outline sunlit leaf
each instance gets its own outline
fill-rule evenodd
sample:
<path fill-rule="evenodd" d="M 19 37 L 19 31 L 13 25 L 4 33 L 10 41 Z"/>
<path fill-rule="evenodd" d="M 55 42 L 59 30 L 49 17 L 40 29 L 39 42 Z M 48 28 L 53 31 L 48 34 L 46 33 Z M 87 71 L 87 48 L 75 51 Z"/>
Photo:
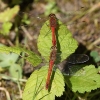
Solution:
<path fill-rule="evenodd" d="M 6 9 L 4 12 L 0 13 L 0 22 L 3 22 L 1 23 L 6 22 L 13 20 L 11 19 L 14 18 L 16 14 L 17 14 L 19 10 L 19 6 L 17 4 L 16 6 L 10 9 L 11 8 Z"/>
<path fill-rule="evenodd" d="M 3 22 L 2 29 L 1 28 L 0 33 L 4 35 L 8 35 L 12 26 L 12 23 L 10 22 L 5 22 L 4 24 Z"/>
<path fill-rule="evenodd" d="M 56 70 L 54 78 L 52 82 L 51 90 L 49 93 L 48 90 L 45 89 L 46 80 L 47 76 L 47 66 L 45 66 L 41 68 L 41 69 L 34 72 L 32 74 L 28 80 L 25 87 L 23 95 L 23 100 L 38 100 L 42 98 L 42 100 L 54 100 L 55 98 L 55 96 L 61 96 L 63 94 L 64 88 L 64 80 L 62 75 L 60 71 L 58 70 Z"/>
<path fill-rule="evenodd" d="M 59 27 L 57 33 L 56 31 L 57 43 L 57 51 L 60 51 L 57 53 L 61 54 L 56 58 L 61 58 L 61 62 L 62 61 L 71 54 L 75 52 L 76 48 L 78 47 L 77 42 L 72 36 L 71 32 L 67 29 L 65 25 L 64 25 L 59 21 L 58 20 Z M 50 28 L 48 25 L 49 25 L 49 23 L 47 20 L 42 27 L 40 31 L 40 34 L 38 38 L 38 44 L 37 44 L 38 46 L 38 50 L 44 58 L 48 61 L 49 59 L 50 54 L 51 50 L 50 49 L 52 45 L 52 38 Z"/>
<path fill-rule="evenodd" d="M 30 62 L 33 66 L 37 66 L 39 63 L 40 65 L 41 59 L 38 55 L 31 51 L 24 48 L 18 47 L 11 47 L 3 46 L 1 47 L 0 48 L 0 52 L 5 53 L 3 52 L 7 53 L 11 53 L 12 52 L 17 54 L 21 56 L 21 54 L 22 52 L 26 54 L 26 56 L 24 57 L 28 62 L 29 60 L 29 64 Z"/>
<path fill-rule="evenodd" d="M 22 78 L 22 69 L 20 65 L 16 64 L 12 64 L 9 69 L 10 75 L 15 78 L 20 79 Z"/>
<path fill-rule="evenodd" d="M 76 71 L 76 76 L 74 76 L 70 77 L 70 83 L 69 81 L 70 85 L 69 83 L 70 88 L 72 88 L 72 91 L 76 92 L 77 90 L 79 93 L 90 92 L 92 91 L 90 90 L 96 90 L 94 89 L 100 88 L 100 74 L 98 74 L 98 71 L 100 68 L 98 69 L 93 66 L 94 65 L 90 65 L 88 66 L 82 67 L 84 68 L 80 70 L 83 70 L 84 74 L 85 75 L 81 75 L 77 76 L 78 73 L 79 75 L 80 69 L 77 73 Z M 67 81 L 66 82 L 68 85 Z"/>
<path fill-rule="evenodd" d="M 0 53 L 0 66 L 4 68 L 5 67 L 9 67 L 16 62 L 19 56 L 19 55 L 12 53 L 10 54 Z"/>
<path fill-rule="evenodd" d="M 100 57 L 97 51 L 91 51 L 90 56 L 93 57 L 93 58 L 95 62 L 99 62 L 100 61 Z"/>
<path fill-rule="evenodd" d="M 56 7 L 56 3 L 57 2 L 53 1 L 51 2 L 50 2 L 46 5 L 45 10 L 46 8 L 45 14 L 46 16 L 50 14 L 51 13 L 57 13 L 59 9 L 57 5 Z"/>

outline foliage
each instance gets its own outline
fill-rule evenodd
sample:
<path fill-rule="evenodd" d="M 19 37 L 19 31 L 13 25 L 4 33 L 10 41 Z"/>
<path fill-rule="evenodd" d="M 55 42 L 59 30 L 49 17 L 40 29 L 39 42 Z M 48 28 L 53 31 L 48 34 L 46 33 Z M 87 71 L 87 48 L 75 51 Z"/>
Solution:
<path fill-rule="evenodd" d="M 21 66 L 20 66 L 17 64 L 16 63 L 18 59 L 19 56 L 17 54 L 13 53 L 8 54 L 2 53 L 0 53 L 0 68 L 1 70 L 0 71 L 5 71 L 3 70 L 9 69 L 10 73 L 12 77 L 18 78 L 19 75 L 19 78 L 22 78 L 22 71 Z M 0 44 L 1 47 L 5 46 L 1 44 Z M 17 73 L 16 71 L 17 69 Z M 11 70 L 12 69 L 14 70 Z M 18 72 L 19 72 L 19 73 L 18 74 Z"/>
<path fill-rule="evenodd" d="M 7 35 L 8 35 L 10 30 L 12 26 L 11 20 L 13 19 L 18 12 L 19 10 L 19 6 L 16 6 L 10 9 L 11 8 L 9 8 L 4 11 L 5 12 L 0 13 L 0 23 L 3 23 L 2 28 L 0 30 L 0 34 Z"/>
<path fill-rule="evenodd" d="M 96 51 L 91 51 L 90 56 L 93 57 L 93 58 L 96 63 L 100 61 L 100 57 L 98 52 Z"/>
<path fill-rule="evenodd" d="M 56 71 L 52 84 L 51 88 L 52 87 L 50 92 L 47 92 L 49 91 L 45 89 L 45 84 L 47 73 L 47 66 L 43 66 L 43 68 L 41 68 L 41 69 L 34 72 L 33 73 L 28 80 L 23 94 L 23 100 L 39 100 L 41 97 L 43 100 L 47 100 L 49 97 L 49 100 L 54 100 L 56 94 L 56 96 L 61 96 L 63 94 L 64 88 L 64 80 L 62 75 L 59 70 Z"/>
<path fill-rule="evenodd" d="M 19 53 L 23 52 L 28 55 L 26 56 L 28 57 L 24 57 L 25 59 L 31 63 L 31 64 L 36 66 L 37 65 L 41 62 L 41 59 L 36 55 L 32 52 L 22 48 L 16 47 L 11 47 L 1 46 L 0 49 L 1 54 L 0 55 L 0 67 L 3 69 L 8 68 L 10 73 L 12 77 L 18 78 L 22 78 L 22 69 L 20 65 L 15 63 L 17 62 L 17 61 L 19 57 L 19 54 L 21 57 L 21 54 Z M 12 52 L 14 53 L 11 53 Z M 5 54 L 6 53 L 8 54 Z"/>
<path fill-rule="evenodd" d="M 0 33 L 4 35 L 8 35 L 10 30 L 12 26 L 12 23 L 8 22 L 4 22 L 6 23 L 3 23 L 2 28 L 0 31 Z"/>
<path fill-rule="evenodd" d="M 100 88 L 100 74 L 99 76 L 98 72 L 100 69 L 100 68 L 96 69 L 93 65 L 88 65 L 90 66 L 87 66 L 82 69 L 77 71 L 74 76 L 70 77 L 70 84 L 67 83 L 67 81 L 66 82 L 70 87 L 72 90 L 72 91 L 77 92 L 78 90 L 79 93 L 90 92 L 92 91 L 90 90 L 96 90 L 94 89 Z M 81 71 L 81 75 L 80 73 Z M 67 80 L 69 79 L 65 79 Z"/>
<path fill-rule="evenodd" d="M 58 28 L 59 30 L 57 32 L 57 47 L 58 51 L 57 49 L 58 53 L 57 51 L 58 55 L 58 58 L 62 59 L 60 60 L 62 61 L 71 54 L 74 53 L 76 48 L 78 47 L 77 42 L 76 40 L 72 38 L 72 35 L 68 29 L 67 30 L 65 25 L 63 25 L 59 20 L 59 28 Z M 50 51 L 51 51 L 50 49 L 52 45 L 52 40 L 50 28 L 46 25 L 49 25 L 48 20 L 43 26 L 40 31 L 40 34 L 38 38 L 38 45 L 37 43 L 38 47 L 38 50 L 41 54 L 46 60 L 47 62 L 49 59 Z"/>
<path fill-rule="evenodd" d="M 54 13 L 58 12 L 58 7 L 56 6 L 56 2 L 54 1 L 49 1 L 47 7 L 46 5 L 46 10 L 45 15 L 49 15 L 50 13 Z"/>
<path fill-rule="evenodd" d="M 29 24 L 30 24 L 30 20 L 28 18 L 27 14 L 24 14 L 23 18 L 22 19 L 22 23 Z"/>
<path fill-rule="evenodd" d="M 24 48 L 18 47 L 12 47 L 2 46 L 4 47 L 0 47 L 0 52 L 1 52 L 5 53 L 3 52 L 8 53 L 12 52 L 17 54 L 21 56 L 21 54 L 22 52 L 26 54 L 27 55 L 23 58 L 25 59 L 29 62 L 34 66 L 36 66 L 41 62 L 41 58 L 33 52 Z"/>

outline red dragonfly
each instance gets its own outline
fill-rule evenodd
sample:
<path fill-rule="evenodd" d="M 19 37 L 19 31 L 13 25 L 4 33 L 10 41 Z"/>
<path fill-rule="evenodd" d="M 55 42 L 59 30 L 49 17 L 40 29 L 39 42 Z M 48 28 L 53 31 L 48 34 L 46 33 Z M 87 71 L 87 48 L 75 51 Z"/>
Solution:
<path fill-rule="evenodd" d="M 89 60 L 89 57 L 87 55 L 83 54 L 73 54 L 71 55 L 61 63 L 57 65 L 57 66 L 62 73 L 65 74 L 70 75 L 71 74 L 70 71 L 71 73 L 70 67 L 71 65 L 83 63 Z M 50 78 L 52 73 L 53 67 L 56 61 L 57 55 L 57 47 L 56 46 L 52 46 L 51 49 L 50 57 L 49 64 L 48 74 L 46 82 L 45 88 L 48 89 L 50 85 Z"/>
<path fill-rule="evenodd" d="M 51 49 L 52 49 L 50 55 L 49 65 L 48 74 L 46 82 L 46 84 L 45 88 L 48 89 L 50 83 L 50 79 L 52 71 L 52 69 L 54 65 L 56 58 L 57 50 L 56 46 L 52 46 Z"/>
<path fill-rule="evenodd" d="M 57 22 L 55 14 L 50 14 L 49 17 L 50 28 L 52 33 L 52 45 L 55 46 L 56 46 L 56 32 L 55 34 L 57 26 Z"/>

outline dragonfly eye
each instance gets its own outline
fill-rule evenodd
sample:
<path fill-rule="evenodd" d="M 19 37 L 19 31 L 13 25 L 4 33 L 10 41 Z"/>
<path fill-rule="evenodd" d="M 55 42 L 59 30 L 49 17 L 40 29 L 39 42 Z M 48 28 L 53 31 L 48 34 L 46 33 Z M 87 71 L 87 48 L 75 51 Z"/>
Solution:
<path fill-rule="evenodd" d="M 55 14 L 54 15 L 53 13 L 48 16 L 50 17 L 56 17 Z"/>
<path fill-rule="evenodd" d="M 51 49 L 52 51 L 52 49 L 56 49 L 57 47 L 56 46 L 52 46 Z"/>

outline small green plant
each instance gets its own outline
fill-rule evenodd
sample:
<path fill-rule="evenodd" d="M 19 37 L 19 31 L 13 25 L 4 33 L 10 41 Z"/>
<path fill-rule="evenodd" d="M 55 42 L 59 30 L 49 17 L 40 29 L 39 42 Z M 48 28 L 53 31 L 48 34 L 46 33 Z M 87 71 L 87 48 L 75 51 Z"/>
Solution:
<path fill-rule="evenodd" d="M 0 67 L 3 69 L 8 69 L 12 77 L 17 78 L 18 80 L 18 78 L 22 78 L 22 69 L 20 65 L 16 63 L 18 59 L 19 55 L 18 55 L 14 53 L 7 54 L 3 53 L 1 53 L 0 56 Z M 19 76 L 20 77 L 18 77 L 18 76 Z"/>
<path fill-rule="evenodd" d="M 30 20 L 28 18 L 27 14 L 25 13 L 22 19 L 22 23 L 24 23 L 28 25 L 29 23 L 30 25 Z"/>
<path fill-rule="evenodd" d="M 93 57 L 93 58 L 96 63 L 100 61 L 100 57 L 97 51 L 91 51 L 90 56 Z"/>
<path fill-rule="evenodd" d="M 2 23 L 2 28 L 0 30 L 0 34 L 4 35 L 6 35 L 4 36 L 9 35 L 10 30 L 12 26 L 12 21 L 11 23 L 12 20 L 18 12 L 19 10 L 19 6 L 16 6 L 10 9 L 11 8 L 9 8 L 4 11 L 5 12 L 0 13 L 0 23 Z"/>
<path fill-rule="evenodd" d="M 23 78 L 22 77 L 22 68 L 18 63 L 17 65 L 17 61 L 19 57 L 20 55 L 21 57 L 20 53 L 22 52 L 27 53 L 27 57 L 24 58 L 27 59 L 31 64 L 35 65 L 36 65 L 38 64 L 38 62 L 39 61 L 40 64 L 41 59 L 40 61 L 39 58 L 37 58 L 39 56 L 35 57 L 36 58 L 35 62 L 35 64 L 34 63 L 34 61 L 31 62 L 32 59 L 31 58 L 32 56 L 34 60 L 34 55 L 35 54 L 25 49 L 20 48 L 16 47 L 12 48 L 13 47 L 7 47 L 3 45 L 4 46 L 0 46 L 1 50 L 0 48 L 0 51 L 3 52 L 3 49 L 5 53 L 0 53 L 0 67 L 3 69 L 8 69 L 12 77 L 19 79 Z M 10 53 L 10 52 L 14 52 L 15 53 Z M 38 59 L 37 64 L 36 61 L 36 59 L 37 61 Z"/>
<path fill-rule="evenodd" d="M 59 7 L 58 9 L 57 5 L 55 1 L 48 1 L 48 3 L 46 7 L 45 6 L 46 11 L 45 14 L 46 16 L 50 14 L 51 13 L 57 13 L 59 11 Z"/>

